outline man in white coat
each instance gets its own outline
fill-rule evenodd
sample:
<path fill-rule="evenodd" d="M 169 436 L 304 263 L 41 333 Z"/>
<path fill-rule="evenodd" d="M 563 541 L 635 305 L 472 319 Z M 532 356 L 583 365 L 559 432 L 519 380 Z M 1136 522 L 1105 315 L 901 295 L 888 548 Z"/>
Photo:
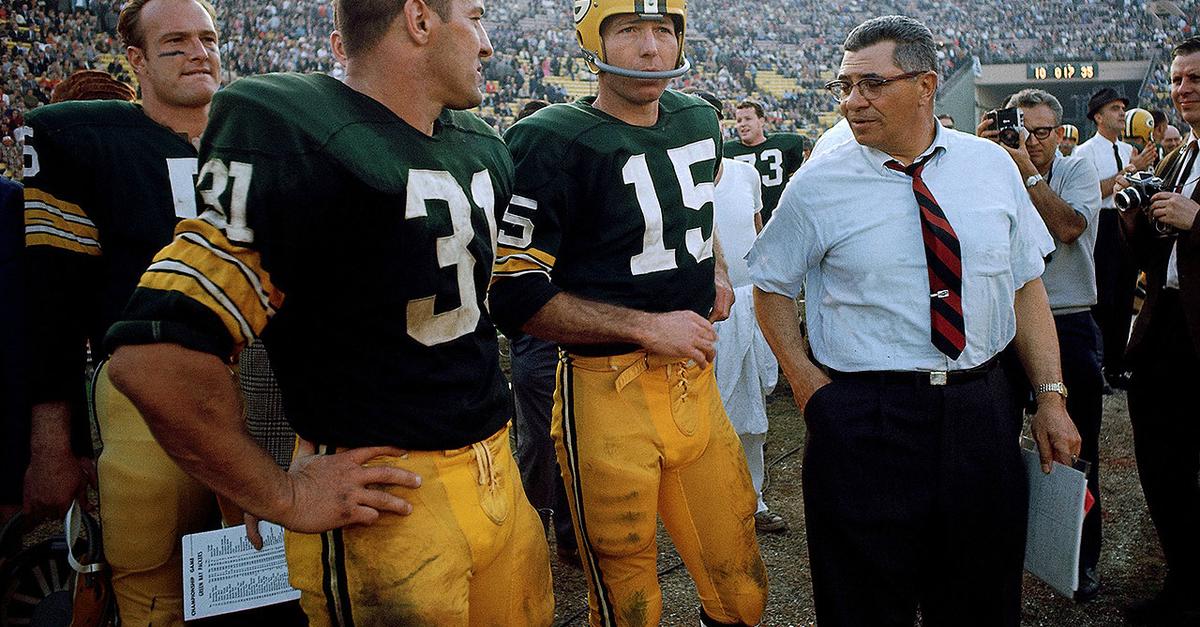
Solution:
<path fill-rule="evenodd" d="M 765 472 L 763 449 L 768 428 L 765 398 L 775 387 L 778 375 L 778 364 L 756 321 L 753 303 L 752 286 L 744 257 L 754 241 L 762 204 L 757 171 L 746 163 L 727 158 L 722 160 L 722 173 L 714 192 L 714 220 L 725 252 L 735 299 L 729 318 L 716 324 L 716 379 L 723 403 L 732 424 L 741 441 L 757 497 L 756 529 L 765 532 L 784 532 L 787 528 L 786 521 L 767 507 L 762 494 Z"/>
<path fill-rule="evenodd" d="M 732 425 L 741 440 L 757 498 L 755 524 L 757 531 L 779 533 L 787 530 L 787 523 L 781 516 L 769 510 L 762 495 L 765 472 L 763 449 L 768 428 L 765 398 L 774 388 L 778 377 L 778 364 L 758 326 L 754 313 L 752 287 L 745 257 L 762 227 L 760 212 L 763 206 L 759 173 L 751 164 L 723 157 L 714 193 L 714 222 L 729 269 L 729 277 L 735 293 L 735 301 L 728 319 L 714 325 L 717 333 L 715 369 L 718 389 Z M 719 118 L 723 117 L 721 102 L 707 92 L 696 91 L 692 94 L 701 97 L 715 107 Z"/>

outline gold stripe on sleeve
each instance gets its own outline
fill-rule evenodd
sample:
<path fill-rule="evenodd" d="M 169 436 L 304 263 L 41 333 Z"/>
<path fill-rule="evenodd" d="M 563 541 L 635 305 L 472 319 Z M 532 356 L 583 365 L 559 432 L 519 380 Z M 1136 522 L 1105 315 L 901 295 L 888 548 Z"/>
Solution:
<path fill-rule="evenodd" d="M 222 231 L 204 220 L 190 219 L 180 223 L 176 229 L 176 237 L 171 244 L 158 253 L 142 278 L 139 287 L 157 290 L 178 292 L 195 300 L 214 312 L 221 320 L 239 348 L 247 344 L 262 331 L 283 301 L 285 295 L 272 285 L 269 274 L 261 267 L 261 255 L 256 251 L 232 244 Z"/>
<path fill-rule="evenodd" d="M 25 245 L 29 247 L 36 246 L 48 246 L 90 256 L 100 256 L 102 251 L 97 228 L 93 221 L 85 215 L 78 205 L 59 200 L 53 196 L 35 188 L 25 190 L 24 221 Z"/>
<path fill-rule="evenodd" d="M 537 263 L 523 256 L 511 256 L 502 259 L 498 259 L 493 270 L 494 277 L 499 277 L 514 276 L 531 272 L 539 272 L 545 274 L 549 274 L 549 268 L 539 263 Z"/>
<path fill-rule="evenodd" d="M 26 188 L 24 192 L 24 197 L 27 207 L 33 202 L 46 204 L 56 208 L 66 214 L 85 219 L 89 224 L 91 221 L 87 214 L 79 205 L 66 201 L 60 199 L 40 189 L 34 188 Z"/>
<path fill-rule="evenodd" d="M 542 264 L 546 269 L 552 269 L 556 262 L 556 256 L 534 248 L 520 249 L 503 246 L 497 247 L 497 261 L 501 263 L 506 257 L 515 256 L 523 256 L 528 257 L 530 261 Z"/>

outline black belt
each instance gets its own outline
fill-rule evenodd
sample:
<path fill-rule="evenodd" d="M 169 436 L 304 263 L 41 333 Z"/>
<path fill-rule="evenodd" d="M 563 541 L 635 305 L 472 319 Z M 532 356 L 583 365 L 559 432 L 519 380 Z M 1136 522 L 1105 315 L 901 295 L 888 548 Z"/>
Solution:
<path fill-rule="evenodd" d="M 969 369 L 946 371 L 872 371 L 844 372 L 827 368 L 823 368 L 828 376 L 835 381 L 856 381 L 892 385 L 925 386 L 943 386 L 964 383 L 984 378 L 999 364 L 999 354 L 980 365 Z"/>

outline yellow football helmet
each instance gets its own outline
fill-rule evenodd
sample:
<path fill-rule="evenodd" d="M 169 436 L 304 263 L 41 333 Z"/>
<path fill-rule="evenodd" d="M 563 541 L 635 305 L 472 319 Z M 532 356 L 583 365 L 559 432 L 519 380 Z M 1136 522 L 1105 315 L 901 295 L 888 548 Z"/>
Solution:
<path fill-rule="evenodd" d="M 1078 128 L 1071 124 L 1063 124 L 1064 134 L 1064 140 L 1072 140 L 1079 141 L 1079 132 Z"/>
<path fill-rule="evenodd" d="M 1127 139 L 1138 139 L 1143 146 L 1152 142 L 1152 134 L 1154 127 L 1154 122 L 1152 114 L 1147 110 L 1139 108 L 1135 108 L 1127 111 L 1125 115 L 1125 124 L 1124 137 Z"/>
<path fill-rule="evenodd" d="M 690 70 L 690 63 L 684 55 L 684 35 L 686 23 L 686 0 L 574 0 L 573 10 L 577 37 L 585 62 L 593 73 L 605 72 L 633 78 L 654 79 L 665 79 L 679 77 Z M 636 14 L 645 19 L 674 19 L 679 46 L 679 51 L 675 69 L 662 71 L 643 71 L 617 67 L 607 63 L 601 32 L 601 26 L 606 18 L 620 14 Z"/>

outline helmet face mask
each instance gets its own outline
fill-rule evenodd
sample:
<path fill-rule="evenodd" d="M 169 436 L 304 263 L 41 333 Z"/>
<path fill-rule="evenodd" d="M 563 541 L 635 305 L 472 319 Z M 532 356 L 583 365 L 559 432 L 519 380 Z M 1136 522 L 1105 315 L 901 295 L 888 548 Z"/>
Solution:
<path fill-rule="evenodd" d="M 573 9 L 577 37 L 585 62 L 593 73 L 605 72 L 631 78 L 658 80 L 674 78 L 682 75 L 690 70 L 690 64 L 684 53 L 684 36 L 686 25 L 686 0 L 574 0 Z M 601 34 L 603 24 L 607 18 L 622 14 L 635 14 L 647 19 L 672 19 L 675 24 L 679 50 L 674 69 L 662 71 L 644 71 L 618 67 L 608 63 Z"/>

